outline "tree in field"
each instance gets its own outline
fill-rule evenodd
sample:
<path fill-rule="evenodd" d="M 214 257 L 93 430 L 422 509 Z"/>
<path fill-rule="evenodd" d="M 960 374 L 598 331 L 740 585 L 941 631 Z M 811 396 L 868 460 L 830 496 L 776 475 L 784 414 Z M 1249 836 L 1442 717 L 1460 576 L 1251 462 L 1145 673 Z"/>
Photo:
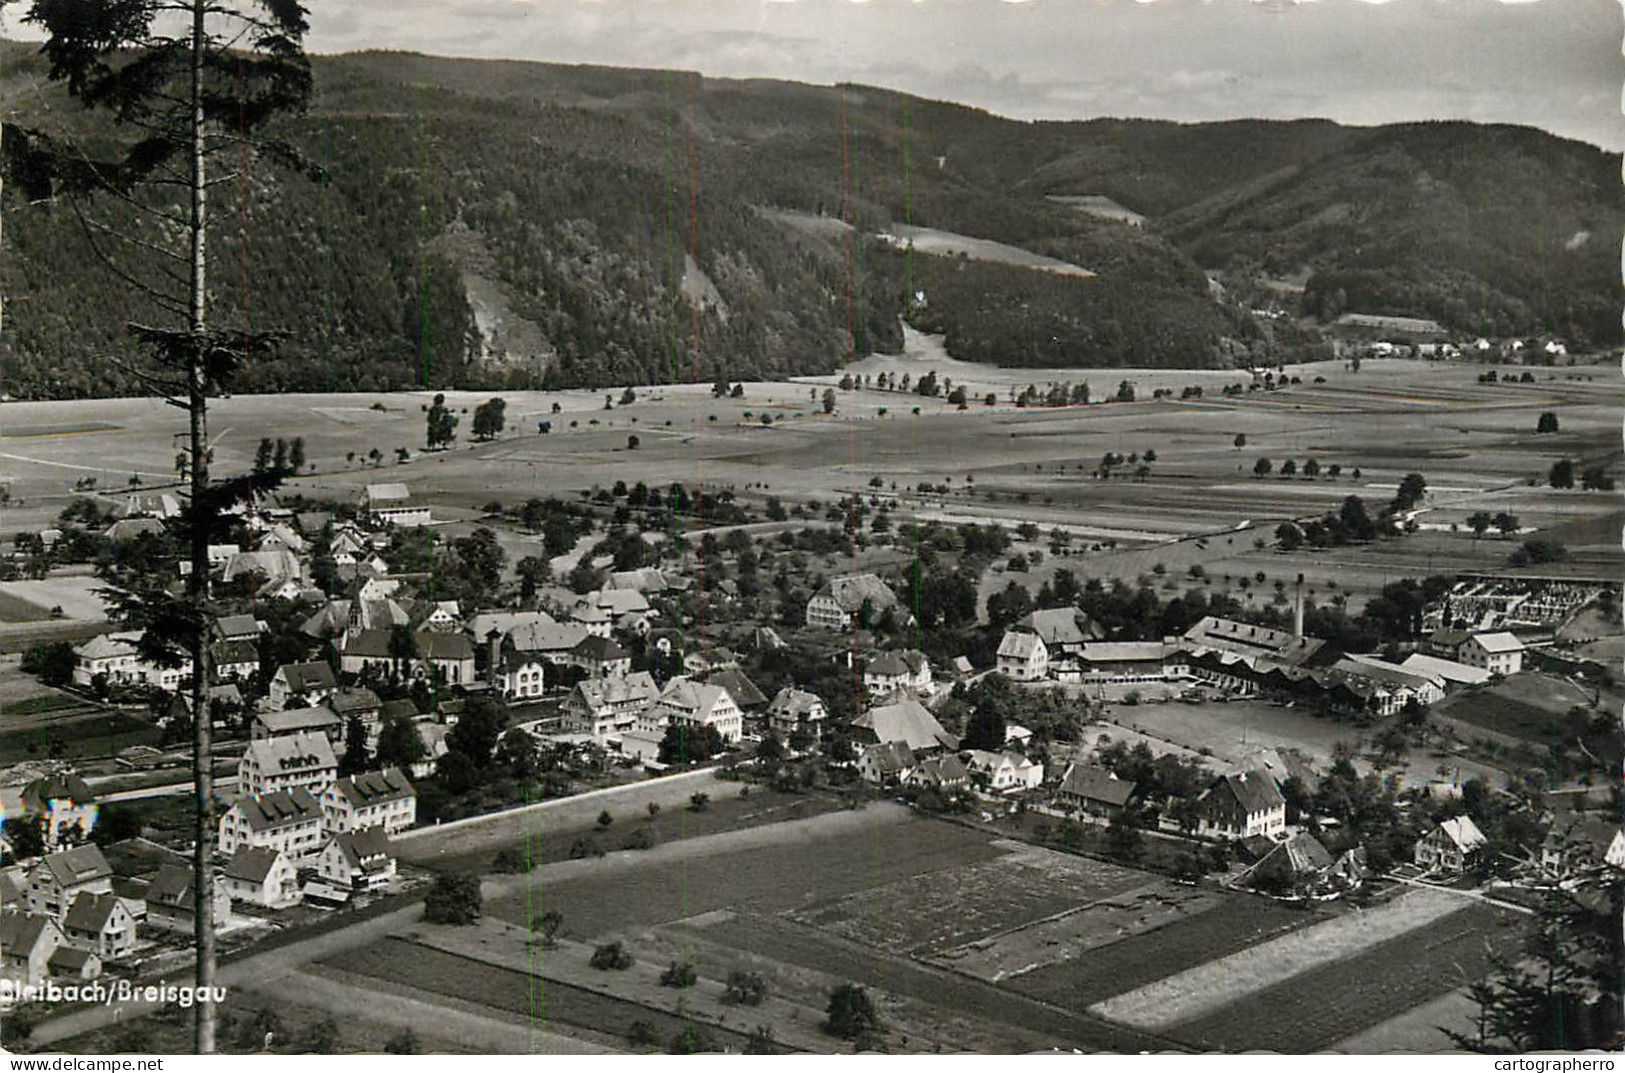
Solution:
<path fill-rule="evenodd" d="M 41 857 L 45 851 L 45 841 L 42 827 L 37 817 L 15 816 L 4 820 L 3 831 L 6 840 L 11 846 L 11 853 L 7 863 Z"/>
<path fill-rule="evenodd" d="M 271 470 L 274 450 L 273 440 L 267 437 L 260 440 L 257 446 L 253 465 L 254 473 L 265 473 Z"/>
<path fill-rule="evenodd" d="M 836 408 L 837 402 L 837 397 L 834 389 L 827 389 L 823 392 L 821 403 L 824 414 L 832 414 Z"/>
<path fill-rule="evenodd" d="M 728 976 L 723 1001 L 730 1004 L 753 1006 L 760 1005 L 768 991 L 767 979 L 760 973 L 742 970 L 731 970 Z"/>
<path fill-rule="evenodd" d="M 1312 480 L 1318 478 L 1321 468 L 1317 460 L 1313 458 L 1308 458 L 1302 466 L 1302 472 L 1305 477 Z"/>
<path fill-rule="evenodd" d="M 289 444 L 287 460 L 287 468 L 291 474 L 297 474 L 303 471 L 307 461 L 305 443 L 303 437 L 295 437 Z"/>
<path fill-rule="evenodd" d="M 371 760 L 368 750 L 368 734 L 366 726 L 359 717 L 352 715 L 348 721 L 345 733 L 345 749 L 339 764 L 339 775 L 353 775 L 369 770 Z"/>
<path fill-rule="evenodd" d="M 638 450 L 640 446 L 640 438 L 634 434 L 628 436 L 627 445 L 628 450 Z"/>
<path fill-rule="evenodd" d="M 602 971 L 623 971 L 630 968 L 634 963 L 634 958 L 621 941 L 617 940 L 596 947 L 589 963 L 592 968 Z"/>
<path fill-rule="evenodd" d="M 1261 457 L 1257 461 L 1253 469 L 1255 476 L 1260 478 L 1268 475 L 1272 469 L 1272 464 L 1268 458 Z"/>
<path fill-rule="evenodd" d="M 1537 434 L 1557 433 L 1559 429 L 1559 422 L 1556 414 L 1552 412 L 1543 412 L 1538 416 L 1536 430 Z"/>
<path fill-rule="evenodd" d="M 1247 443 L 1247 436 L 1243 433 L 1239 433 L 1234 437 L 1233 444 L 1234 448 L 1238 450 L 1245 447 Z"/>
<path fill-rule="evenodd" d="M 90 246 L 121 283 L 145 299 L 153 319 L 129 327 L 151 366 L 129 370 L 140 382 L 187 413 L 187 504 L 178 524 L 185 532 L 191 572 L 180 597 L 159 588 L 111 593 L 116 619 L 142 632 L 141 655 L 161 666 L 178 666 L 184 652 L 193 660 L 193 710 L 207 711 L 210 621 L 208 547 L 223 540 L 229 508 L 273 484 L 282 474 L 212 480 L 207 400 L 224 390 L 245 358 L 268 350 L 280 333 L 212 326 L 209 277 L 210 191 L 228 184 L 242 191 L 271 163 L 305 167 L 292 147 L 263 135 L 274 119 L 306 109 L 313 85 L 303 47 L 307 11 L 297 0 L 105 0 L 32 0 L 23 19 L 42 34 L 51 77 L 86 107 L 106 111 L 114 121 L 88 149 L 61 132 L 10 129 L 4 144 L 6 170 L 31 200 L 59 199 L 73 206 Z M 214 987 L 212 720 L 194 720 L 196 984 Z M 210 1003 L 195 1006 L 195 1049 L 210 1054 L 215 1048 L 215 1010 Z M 244 174 L 213 174 L 220 160 Z"/>
<path fill-rule="evenodd" d="M 482 916 L 482 897 L 479 877 L 471 874 L 443 873 L 437 876 L 425 901 L 424 919 L 431 923 L 457 925 L 471 925 Z"/>
<path fill-rule="evenodd" d="M 1282 478 L 1290 478 L 1296 474 L 1297 470 L 1297 466 L 1295 461 L 1291 459 L 1287 459 L 1282 464 L 1279 471 Z"/>
<path fill-rule="evenodd" d="M 1396 512 L 1402 512 L 1410 509 L 1422 501 L 1426 493 L 1426 480 L 1421 474 L 1412 472 L 1406 475 L 1401 481 L 1391 507 Z"/>
<path fill-rule="evenodd" d="M 827 1008 L 827 1019 L 824 1026 L 829 1033 L 842 1039 L 855 1041 L 870 1037 L 881 1032 L 881 1023 L 877 1011 L 865 988 L 856 984 L 848 983 L 832 989 Z"/>
<path fill-rule="evenodd" d="M 429 450 L 448 448 L 455 438 L 455 430 L 460 418 L 446 406 L 444 394 L 436 394 L 427 413 L 426 422 L 426 445 Z"/>
<path fill-rule="evenodd" d="M 1489 523 L 1498 530 L 1504 538 L 1515 534 L 1520 527 L 1520 519 L 1515 515 L 1503 511 L 1495 514 Z"/>
<path fill-rule="evenodd" d="M 380 731 L 376 749 L 375 762 L 381 767 L 395 767 L 405 770 L 426 758 L 427 751 L 415 723 L 405 716 L 395 716 L 384 723 Z"/>
<path fill-rule="evenodd" d="M 533 924 L 532 928 L 544 946 L 551 947 L 555 945 L 559 933 L 562 928 L 563 918 L 562 914 L 556 910 L 548 910 L 540 915 Z"/>
<path fill-rule="evenodd" d="M 1574 485 L 1574 474 L 1575 466 L 1572 460 L 1564 458 L 1554 463 L 1549 470 L 1548 479 L 1549 485 L 1555 489 L 1571 489 Z"/>
<path fill-rule="evenodd" d="M 1583 472 L 1581 478 L 1582 487 L 1589 491 L 1612 491 L 1615 487 L 1615 480 L 1608 476 L 1604 467 L 1599 465 L 1586 468 Z"/>
<path fill-rule="evenodd" d="M 1282 551 L 1291 552 L 1302 546 L 1304 538 L 1302 530 L 1295 524 L 1286 521 L 1278 526 L 1275 533 L 1278 545 Z"/>
<path fill-rule="evenodd" d="M 474 438 L 482 442 L 495 439 L 504 430 L 506 401 L 499 397 L 494 397 L 476 408 L 473 417 L 471 431 Z"/>

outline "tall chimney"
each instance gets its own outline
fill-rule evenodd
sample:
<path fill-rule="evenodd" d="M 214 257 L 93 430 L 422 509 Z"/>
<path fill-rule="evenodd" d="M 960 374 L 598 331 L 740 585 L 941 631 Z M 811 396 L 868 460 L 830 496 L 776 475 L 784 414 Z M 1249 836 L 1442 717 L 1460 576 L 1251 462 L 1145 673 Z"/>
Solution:
<path fill-rule="evenodd" d="M 1294 637 L 1301 640 L 1304 635 L 1304 576 L 1301 572 L 1297 577 L 1294 605 Z"/>

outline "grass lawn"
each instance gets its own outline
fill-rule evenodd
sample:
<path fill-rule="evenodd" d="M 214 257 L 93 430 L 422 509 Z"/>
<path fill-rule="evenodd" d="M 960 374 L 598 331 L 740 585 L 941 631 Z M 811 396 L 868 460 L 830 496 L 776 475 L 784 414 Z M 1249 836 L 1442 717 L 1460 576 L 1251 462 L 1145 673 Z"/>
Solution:
<path fill-rule="evenodd" d="M 112 756 L 131 745 L 154 745 L 162 738 L 160 729 L 120 710 L 81 717 L 75 717 L 26 728 L 0 731 L 0 763 L 14 763 L 26 759 L 43 758 L 51 755 L 54 744 L 61 744 L 60 757 L 69 761 Z"/>
<path fill-rule="evenodd" d="M 21 623 L 47 620 L 52 617 L 48 609 L 39 606 L 13 593 L 0 590 L 0 622 L 13 623 Z"/>

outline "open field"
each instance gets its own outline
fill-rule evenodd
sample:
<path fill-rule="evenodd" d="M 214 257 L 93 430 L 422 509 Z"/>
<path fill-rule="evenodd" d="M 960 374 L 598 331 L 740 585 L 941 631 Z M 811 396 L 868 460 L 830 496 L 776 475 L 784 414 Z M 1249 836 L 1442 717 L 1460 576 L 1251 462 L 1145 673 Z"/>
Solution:
<path fill-rule="evenodd" d="M 1231 1051 L 1261 1049 L 1303 1053 L 1329 1048 L 1354 1026 L 1377 1025 L 1456 990 L 1491 971 L 1490 947 L 1510 950 L 1518 938 L 1510 915 L 1480 905 L 1455 910 L 1414 933 L 1400 936 L 1352 951 L 1350 955 L 1224 1004 L 1205 1017 L 1181 1025 L 1174 1033 L 1197 1047 Z M 1437 1033 L 1432 1043 L 1441 1050 L 1448 1041 Z M 1441 1016 L 1439 1024 L 1452 1024 L 1454 1019 Z"/>
<path fill-rule="evenodd" d="M 896 247 L 926 254 L 945 256 L 962 256 L 972 260 L 983 260 L 1041 270 L 1064 276 L 1091 277 L 1096 274 L 1085 268 L 1003 243 L 928 227 L 894 224 L 890 232 L 882 234 L 881 239 Z"/>
<path fill-rule="evenodd" d="M 101 622 L 107 618 L 107 605 L 95 590 L 104 586 L 104 582 L 95 577 L 66 575 L 43 579 L 0 582 L 0 622 L 32 622 L 52 618 L 51 609 L 60 607 L 63 618 L 76 621 Z"/>
<path fill-rule="evenodd" d="M 1423 928 L 1461 909 L 1462 901 L 1453 894 L 1418 889 L 1382 906 L 1359 913 L 1348 913 L 1116 996 L 1092 1007 L 1099 1015 L 1145 1028 L 1161 1029 L 1197 1019 L 1248 996 L 1315 969 L 1341 961 L 1355 952 Z"/>

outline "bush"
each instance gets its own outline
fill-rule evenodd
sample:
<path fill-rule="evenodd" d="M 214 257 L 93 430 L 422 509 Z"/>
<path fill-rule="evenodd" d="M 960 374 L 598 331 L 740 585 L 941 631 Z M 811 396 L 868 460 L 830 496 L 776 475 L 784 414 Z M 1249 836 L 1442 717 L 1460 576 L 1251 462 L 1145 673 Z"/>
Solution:
<path fill-rule="evenodd" d="M 417 1054 L 421 1053 L 420 1041 L 412 1029 L 408 1028 L 390 1038 L 384 1045 L 384 1052 L 388 1054 Z"/>
<path fill-rule="evenodd" d="M 584 836 L 574 839 L 570 849 L 570 859 L 581 859 L 591 857 L 604 857 L 606 851 L 595 841 L 589 837 Z"/>
<path fill-rule="evenodd" d="M 693 794 L 690 799 L 688 807 L 690 811 L 698 813 L 706 811 L 708 807 L 710 798 L 708 794 L 702 792 Z"/>
<path fill-rule="evenodd" d="M 731 1004 L 754 1006 L 760 1005 L 767 993 L 768 987 L 766 979 L 761 973 L 741 970 L 733 970 L 729 974 L 724 995 L 724 1001 Z"/>
<path fill-rule="evenodd" d="M 634 1046 L 643 1047 L 655 1045 L 658 1041 L 658 1035 L 653 1026 L 647 1021 L 640 1020 L 632 1022 L 628 1029 L 628 1040 Z"/>
<path fill-rule="evenodd" d="M 621 848 L 627 850 L 647 850 L 653 848 L 657 841 L 653 833 L 648 827 L 640 827 L 629 835 L 623 842 Z"/>
<path fill-rule="evenodd" d="M 501 874 L 526 874 L 534 869 L 535 863 L 528 854 L 515 847 L 509 847 L 500 851 L 492 861 L 491 872 Z"/>
<path fill-rule="evenodd" d="M 705 1026 L 690 1022 L 685 1024 L 672 1039 L 668 1047 L 668 1053 L 679 1055 L 716 1052 L 720 1049 L 710 1031 Z"/>
<path fill-rule="evenodd" d="M 602 828 L 608 828 L 613 822 L 613 817 L 607 810 L 601 811 L 597 819 L 597 824 Z"/>
<path fill-rule="evenodd" d="M 681 989 L 691 987 L 697 982 L 697 972 L 691 963 L 673 961 L 662 974 L 660 980 L 662 986 Z"/>
<path fill-rule="evenodd" d="M 619 940 L 597 946 L 590 960 L 591 967 L 604 971 L 622 971 L 630 968 L 634 963 L 634 959 Z"/>
<path fill-rule="evenodd" d="M 827 1009 L 827 1019 L 824 1026 L 829 1033 L 845 1040 L 858 1040 L 878 1033 L 881 1027 L 878 1014 L 864 987 L 848 982 L 832 990 Z"/>

